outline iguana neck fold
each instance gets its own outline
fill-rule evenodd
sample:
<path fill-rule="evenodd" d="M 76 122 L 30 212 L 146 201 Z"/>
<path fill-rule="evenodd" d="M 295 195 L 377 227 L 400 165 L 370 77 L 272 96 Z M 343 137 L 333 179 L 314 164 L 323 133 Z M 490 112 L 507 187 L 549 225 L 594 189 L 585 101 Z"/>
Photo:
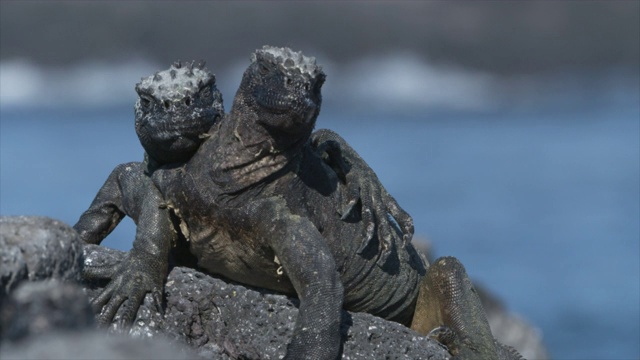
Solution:
<path fill-rule="evenodd" d="M 267 140 L 259 141 L 259 136 L 247 130 L 242 121 L 234 121 L 232 113 L 222 121 L 215 131 L 221 136 L 217 140 L 205 144 L 215 146 L 218 154 L 216 163 L 212 163 L 211 178 L 224 193 L 233 194 L 269 179 L 296 168 L 301 157 L 301 148 L 304 142 L 295 143 L 285 149 L 277 149 Z"/>
<path fill-rule="evenodd" d="M 302 155 L 301 150 L 308 141 L 320 110 L 321 99 L 320 90 L 325 77 L 320 67 L 315 64 L 315 59 L 281 48 L 266 47 L 255 52 L 252 58 L 252 63 L 245 72 L 230 113 L 222 121 L 216 133 L 217 139 L 211 143 L 215 146 L 211 153 L 222 153 L 216 160 L 210 175 L 216 184 L 226 192 L 235 192 L 268 180 L 289 170 L 295 170 Z"/>

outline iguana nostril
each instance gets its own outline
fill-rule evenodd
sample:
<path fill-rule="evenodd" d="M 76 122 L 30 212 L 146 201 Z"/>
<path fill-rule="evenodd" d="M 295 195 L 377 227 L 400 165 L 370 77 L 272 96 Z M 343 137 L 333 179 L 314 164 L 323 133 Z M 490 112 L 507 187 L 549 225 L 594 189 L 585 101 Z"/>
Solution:
<path fill-rule="evenodd" d="M 166 110 L 167 108 L 167 111 L 170 107 L 170 103 L 169 100 L 164 100 L 163 104 Z"/>
<path fill-rule="evenodd" d="M 184 102 L 186 106 L 190 106 L 191 104 L 191 98 L 188 96 L 187 96 L 184 101 Z"/>

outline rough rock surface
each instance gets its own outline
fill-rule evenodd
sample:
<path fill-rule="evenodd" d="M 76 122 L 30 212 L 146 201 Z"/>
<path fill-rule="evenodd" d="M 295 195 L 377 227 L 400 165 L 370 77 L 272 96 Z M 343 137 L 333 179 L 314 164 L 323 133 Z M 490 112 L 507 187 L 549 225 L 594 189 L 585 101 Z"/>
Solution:
<path fill-rule="evenodd" d="M 509 312 L 503 303 L 481 286 L 475 285 L 478 291 L 484 308 L 486 312 L 490 327 L 495 338 L 502 343 L 516 348 L 521 355 L 526 359 L 538 359 L 540 360 L 549 359 L 549 355 L 545 346 L 543 345 L 542 336 L 539 330 L 527 323 L 526 321 L 516 314 Z"/>
<path fill-rule="evenodd" d="M 83 263 L 93 267 L 118 263 L 126 253 L 108 248 L 91 245 L 83 246 L 86 257 L 82 255 L 82 246 L 73 230 L 62 222 L 40 217 L 0 217 L 0 290 L 11 294 L 0 309 L 0 358 L 5 359 L 99 359 L 128 359 L 137 358 L 184 359 L 198 357 L 213 359 L 276 359 L 283 355 L 297 315 L 297 300 L 263 290 L 226 282 L 189 268 L 176 267 L 170 272 L 165 291 L 165 317 L 155 312 L 148 296 L 138 313 L 138 319 L 129 333 L 135 337 L 110 335 L 95 327 L 86 294 L 94 297 L 106 283 L 87 284 L 85 290 L 73 284 L 80 276 Z M 449 354 L 437 343 L 419 336 L 403 326 L 367 314 L 344 312 L 342 316 L 343 359 L 385 358 L 390 359 L 447 359 Z M 522 353 L 534 354 L 529 358 L 545 358 L 546 354 L 534 331 L 523 322 L 514 321 L 514 316 L 505 312 L 498 301 L 488 299 L 486 306 L 494 333 L 501 341 L 501 333 L 507 336 L 521 335 L 520 346 L 511 342 Z"/>
<path fill-rule="evenodd" d="M 24 280 L 34 281 L 48 279 L 70 280 L 75 281 L 80 279 L 82 265 L 82 243 L 75 231 L 64 223 L 46 217 L 14 216 L 10 217 L 0 217 L 0 265 L 0 303 L 4 296 L 16 288 Z"/>
<path fill-rule="evenodd" d="M 153 339 L 137 339 L 124 335 L 113 335 L 95 328 L 95 317 L 83 289 L 78 284 L 51 279 L 20 284 L 16 290 L 10 294 L 0 311 L 0 337 L 3 341 L 0 350 L 0 358 L 7 359 L 125 359 L 151 358 L 156 359 L 187 359 L 197 357 L 194 353 L 176 344 L 157 337 Z"/>
<path fill-rule="evenodd" d="M 12 341 L 18 341 L 27 337 L 45 334 L 54 330 L 80 330 L 94 326 L 94 315 L 88 300 L 82 289 L 78 285 L 71 283 L 64 283 L 54 279 L 34 282 L 24 282 L 8 297 L 0 310 L 0 321 L 2 338 Z"/>
<path fill-rule="evenodd" d="M 138 339 L 125 335 L 114 335 L 95 329 L 88 329 L 81 332 L 57 332 L 31 338 L 24 342 L 9 344 L 0 348 L 0 357 L 4 360 L 107 360 L 134 360 L 143 359 L 166 360 L 177 360 L 198 359 L 197 355 L 187 349 L 181 348 L 176 344 L 166 339 L 157 338 L 151 339 Z"/>
<path fill-rule="evenodd" d="M 166 306 L 164 317 L 154 311 L 148 296 L 138 313 L 138 318 L 130 332 L 133 336 L 152 339 L 136 339 L 110 336 L 93 328 L 92 322 L 87 320 L 87 297 L 71 285 L 61 286 L 59 282 L 27 283 L 14 291 L 21 281 L 54 278 L 73 281 L 79 277 L 83 258 L 77 242 L 77 235 L 63 223 L 44 218 L 21 217 L 17 218 L 0 218 L 0 237 L 3 242 L 1 264 L 3 271 L 0 286 L 11 293 L 2 308 L 0 358 L 111 358 L 118 359 L 148 357 L 153 358 L 189 358 L 195 355 L 179 348 L 181 344 L 186 344 L 196 352 L 195 356 L 211 359 L 277 359 L 283 355 L 292 333 L 297 312 L 297 300 L 273 293 L 223 281 L 192 269 L 177 267 L 171 271 L 165 288 Z M 343 312 L 343 359 L 387 358 L 392 359 L 448 359 L 448 353 L 436 342 L 419 336 L 404 326 L 366 314 Z M 119 262 L 126 253 L 104 247 L 85 245 L 86 258 L 83 262 L 91 266 L 109 265 Z M 89 285 L 85 290 L 89 296 L 95 296 L 106 283 Z M 64 320 L 65 316 L 76 317 L 76 320 Z M 22 252 L 28 255 L 21 259 L 18 255 Z M 117 319 L 111 327 L 117 329 Z M 9 264 L 19 264 L 10 269 Z M 152 341 L 152 346 L 142 341 Z"/>
<path fill-rule="evenodd" d="M 196 355 L 177 344 L 158 337 L 151 339 L 135 339 L 129 336 L 115 336 L 95 327 L 95 318 L 84 290 L 77 282 L 80 278 L 83 264 L 83 246 L 74 230 L 66 224 L 49 218 L 20 216 L 16 217 L 0 217 L 0 324 L 0 359 L 138 359 L 143 358 L 166 359 L 191 359 Z"/>
<path fill-rule="evenodd" d="M 277 359 L 284 356 L 287 344 L 293 332 L 294 322 L 297 316 L 297 300 L 260 289 L 253 289 L 237 284 L 229 283 L 188 268 L 176 267 L 170 272 L 165 289 L 166 301 L 165 319 L 152 310 L 150 297 L 146 298 L 138 313 L 138 317 L 132 329 L 133 334 L 145 336 L 156 333 L 165 333 L 177 340 L 183 341 L 197 349 L 202 357 L 226 359 L 240 358 L 257 359 Z M 351 313 L 344 311 L 342 328 L 343 344 L 343 359 L 369 359 L 376 358 L 399 359 L 446 359 L 450 356 L 438 343 L 418 335 L 402 325 L 363 313 Z M 85 247 L 86 263 L 96 266 L 118 263 L 126 253 L 98 246 L 89 245 Z M 88 289 L 91 297 L 100 290 L 99 286 Z"/>

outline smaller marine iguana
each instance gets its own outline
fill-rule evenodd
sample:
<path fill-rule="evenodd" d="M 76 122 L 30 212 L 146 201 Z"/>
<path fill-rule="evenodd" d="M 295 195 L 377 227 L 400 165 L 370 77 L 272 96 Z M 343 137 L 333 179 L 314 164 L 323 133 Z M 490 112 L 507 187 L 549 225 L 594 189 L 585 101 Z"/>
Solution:
<path fill-rule="evenodd" d="M 178 246 L 179 229 L 175 228 L 171 213 L 164 204 L 164 200 L 149 176 L 157 167 L 168 164 L 186 162 L 208 136 L 208 131 L 224 114 L 222 96 L 215 85 L 215 76 L 204 67 L 204 63 L 182 63 L 178 61 L 168 69 L 143 79 L 136 87 L 139 97 L 135 106 L 135 128 L 141 143 L 145 150 L 144 162 L 134 162 L 118 165 L 112 172 L 89 207 L 74 226 L 83 241 L 92 244 L 100 244 L 125 216 L 131 217 L 137 225 L 133 247 L 122 265 L 137 276 L 129 280 L 115 276 L 120 269 L 85 267 L 85 277 L 113 279 L 99 297 L 93 300 L 94 309 L 98 312 L 111 300 L 97 319 L 102 323 L 109 323 L 124 300 L 129 300 L 128 311 L 124 312 L 123 323 L 131 323 L 146 293 L 151 293 L 160 311 L 162 291 L 168 268 L 167 250 L 156 244 L 174 244 L 171 252 L 183 262 L 187 262 L 184 249 Z M 153 271 L 135 270 L 152 268 Z"/>

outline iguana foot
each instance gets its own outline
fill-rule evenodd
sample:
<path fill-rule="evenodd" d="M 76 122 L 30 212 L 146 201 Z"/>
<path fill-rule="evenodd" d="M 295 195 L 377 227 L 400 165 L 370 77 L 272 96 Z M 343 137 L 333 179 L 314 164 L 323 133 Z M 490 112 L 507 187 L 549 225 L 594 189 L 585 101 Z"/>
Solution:
<path fill-rule="evenodd" d="M 379 245 L 379 257 L 378 264 L 384 265 L 388 257 L 394 252 L 396 247 L 404 248 L 412 239 L 414 232 L 413 220 L 409 214 L 400 207 L 395 199 L 381 186 L 375 173 L 357 153 L 350 147 L 346 141 L 333 131 L 322 128 L 311 135 L 313 145 L 326 164 L 330 166 L 344 185 L 346 192 L 344 205 L 338 210 L 341 216 L 341 220 L 346 220 L 359 209 L 361 221 L 367 225 L 357 252 L 361 254 L 370 246 L 377 234 Z"/>
<path fill-rule="evenodd" d="M 456 334 L 451 328 L 444 326 L 439 326 L 429 332 L 427 336 L 439 342 L 444 345 L 450 350 L 450 346 L 454 344 L 457 338 Z"/>
<path fill-rule="evenodd" d="M 123 307 L 119 321 L 121 327 L 131 325 L 135 319 L 137 312 L 147 293 L 151 293 L 156 311 L 163 313 L 162 302 L 163 284 L 166 273 L 162 264 L 155 264 L 152 259 L 143 259 L 130 252 L 121 263 L 113 267 L 101 266 L 97 267 L 85 266 L 83 273 L 85 280 L 110 279 L 109 283 L 91 302 L 94 311 L 97 315 L 97 322 L 102 325 L 110 325 L 119 309 Z"/>

